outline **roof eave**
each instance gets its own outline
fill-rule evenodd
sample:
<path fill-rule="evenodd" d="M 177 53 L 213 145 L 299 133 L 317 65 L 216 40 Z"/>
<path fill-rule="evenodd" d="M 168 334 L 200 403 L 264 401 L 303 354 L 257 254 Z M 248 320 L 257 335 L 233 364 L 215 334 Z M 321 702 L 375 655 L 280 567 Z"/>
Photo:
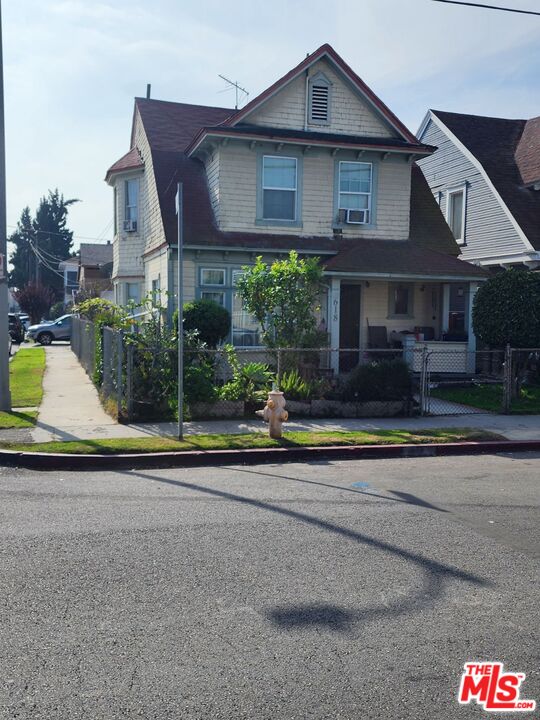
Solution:
<path fill-rule="evenodd" d="M 339 142 L 321 139 L 308 139 L 285 137 L 273 138 L 269 129 L 268 140 L 289 145 L 316 146 L 325 147 L 361 150 L 381 150 L 385 152 L 424 157 L 432 154 L 436 148 L 432 146 L 422 145 L 412 145 L 412 147 L 398 147 L 381 143 L 374 144 L 368 143 L 355 143 Z M 210 130 L 203 128 L 186 149 L 186 154 L 191 157 L 200 149 L 204 142 L 214 137 L 218 139 L 224 138 L 263 142 L 267 141 L 264 136 L 254 133 L 245 133 L 229 132 L 227 128 Z"/>

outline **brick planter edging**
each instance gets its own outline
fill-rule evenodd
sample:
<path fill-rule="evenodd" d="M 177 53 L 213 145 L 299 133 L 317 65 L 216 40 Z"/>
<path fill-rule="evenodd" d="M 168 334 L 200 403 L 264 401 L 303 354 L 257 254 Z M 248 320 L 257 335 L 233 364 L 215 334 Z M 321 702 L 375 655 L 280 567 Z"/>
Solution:
<path fill-rule="evenodd" d="M 198 467 L 237 464 L 256 464 L 268 462 L 296 462 L 323 459 L 370 459 L 411 458 L 510 452 L 540 451 L 540 440 L 520 441 L 500 441 L 386 445 L 331 446 L 321 447 L 266 448 L 237 450 L 220 450 L 111 455 L 78 455 L 24 452 L 0 450 L 0 465 L 42 470 L 147 469 L 153 468 Z"/>

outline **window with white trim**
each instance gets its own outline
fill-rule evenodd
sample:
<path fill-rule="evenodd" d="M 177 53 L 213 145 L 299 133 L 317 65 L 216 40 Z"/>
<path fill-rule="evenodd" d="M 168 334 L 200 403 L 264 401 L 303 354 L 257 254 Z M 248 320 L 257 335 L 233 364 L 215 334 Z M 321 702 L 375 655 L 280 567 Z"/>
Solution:
<path fill-rule="evenodd" d="M 140 287 L 139 283 L 132 283 L 128 282 L 126 285 L 126 293 L 128 302 L 133 302 L 137 304 L 140 302 Z"/>
<path fill-rule="evenodd" d="M 126 223 L 136 223 L 138 218 L 138 205 L 139 183 L 139 179 L 130 179 L 125 181 L 125 213 L 124 218 Z"/>
<path fill-rule="evenodd" d="M 448 224 L 457 242 L 461 244 L 465 243 L 465 189 L 461 188 L 456 190 L 449 190 L 447 193 L 447 202 L 446 215 Z"/>
<path fill-rule="evenodd" d="M 371 216 L 372 190 L 372 180 L 373 172 L 372 163 L 361 162 L 339 161 L 339 209 L 340 221 L 358 224 L 369 224 Z"/>
<path fill-rule="evenodd" d="M 297 192 L 297 159 L 293 157 L 273 156 L 264 155 L 263 159 L 262 176 L 262 216 L 264 220 L 285 220 L 292 221 L 296 220 Z"/>

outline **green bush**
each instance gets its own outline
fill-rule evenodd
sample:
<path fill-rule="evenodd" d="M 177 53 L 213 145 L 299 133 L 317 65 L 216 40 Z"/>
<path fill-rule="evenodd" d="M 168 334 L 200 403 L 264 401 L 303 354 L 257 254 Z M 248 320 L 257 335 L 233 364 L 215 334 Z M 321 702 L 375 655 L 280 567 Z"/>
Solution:
<path fill-rule="evenodd" d="M 227 309 L 212 301 L 208 300 L 198 300 L 184 305 L 184 331 L 190 331 L 197 330 L 202 341 L 208 344 L 208 346 L 214 348 L 229 335 L 231 326 L 231 316 Z M 176 314 L 176 327 L 178 322 Z"/>
<path fill-rule="evenodd" d="M 94 298 L 84 301 L 73 307 L 73 312 L 78 313 L 81 318 L 96 322 L 100 322 L 102 326 L 117 327 L 123 326 L 127 315 L 125 309 L 110 301 L 100 298 Z"/>
<path fill-rule="evenodd" d="M 282 374 L 279 383 L 280 389 L 284 394 L 286 398 L 295 401 L 307 402 L 314 398 L 317 399 L 322 397 L 328 389 L 328 382 L 316 379 L 310 380 L 304 379 L 296 368 Z"/>
<path fill-rule="evenodd" d="M 192 365 L 184 368 L 184 396 L 187 403 L 190 404 L 197 402 L 214 402 L 218 396 L 217 389 L 214 384 L 214 373 L 213 368 L 208 362 L 201 365 Z"/>
<path fill-rule="evenodd" d="M 226 400 L 242 400 L 248 402 L 259 402 L 265 400 L 274 380 L 274 374 L 265 363 L 257 362 L 251 362 L 244 365 L 240 365 L 236 352 L 230 344 L 225 347 L 227 359 L 233 374 L 233 379 L 220 388 L 219 393 L 220 398 Z"/>
<path fill-rule="evenodd" d="M 394 359 L 358 366 L 350 374 L 345 384 L 342 395 L 343 400 L 349 400 L 353 399 L 359 402 L 397 400 L 409 398 L 412 393 L 412 379 L 410 370 L 407 364 L 401 359 Z"/>

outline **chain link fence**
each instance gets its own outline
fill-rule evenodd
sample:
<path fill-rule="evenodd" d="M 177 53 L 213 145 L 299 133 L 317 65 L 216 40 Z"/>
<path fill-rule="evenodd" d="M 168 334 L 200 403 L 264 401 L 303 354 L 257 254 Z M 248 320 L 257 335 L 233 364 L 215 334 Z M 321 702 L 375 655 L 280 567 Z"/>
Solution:
<path fill-rule="evenodd" d="M 253 419 L 256 411 L 261 409 L 272 386 L 284 391 L 290 417 L 335 418 L 385 417 L 428 415 L 459 415 L 530 411 L 540 403 L 540 349 L 480 350 L 472 353 L 465 345 L 462 349 L 437 347 L 420 343 L 413 347 L 372 349 L 360 348 L 256 348 L 234 349 L 228 345 L 217 349 L 186 347 L 184 354 L 184 403 L 186 420 L 242 418 Z M 177 412 L 178 353 L 176 347 L 146 346 L 140 335 L 104 328 L 99 330 L 89 321 L 73 318 L 72 348 L 88 374 L 97 385 L 105 408 L 124 422 L 176 420 Z"/>

